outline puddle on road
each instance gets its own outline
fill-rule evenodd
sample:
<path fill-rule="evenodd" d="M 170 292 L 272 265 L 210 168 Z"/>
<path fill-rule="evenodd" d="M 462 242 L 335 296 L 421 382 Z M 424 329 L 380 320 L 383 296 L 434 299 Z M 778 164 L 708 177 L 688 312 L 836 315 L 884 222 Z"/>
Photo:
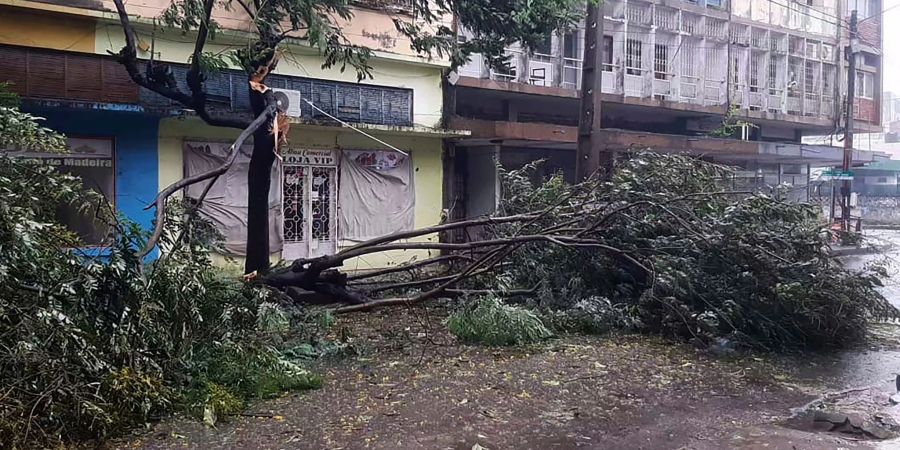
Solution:
<path fill-rule="evenodd" d="M 824 386 L 831 394 L 856 388 L 869 387 L 890 394 L 897 392 L 897 376 L 900 372 L 900 324 L 875 324 L 872 329 L 874 337 L 869 344 L 861 348 L 844 351 L 830 355 L 818 355 L 799 358 L 794 365 L 797 381 Z M 889 275 L 880 291 L 891 303 L 900 308 L 900 230 L 869 230 L 867 236 L 872 244 L 889 247 L 885 254 L 852 256 L 841 258 L 849 268 L 858 269 L 871 262 L 876 262 L 886 267 Z M 887 441 L 871 442 L 872 446 L 880 450 L 900 450 L 900 438 Z"/>

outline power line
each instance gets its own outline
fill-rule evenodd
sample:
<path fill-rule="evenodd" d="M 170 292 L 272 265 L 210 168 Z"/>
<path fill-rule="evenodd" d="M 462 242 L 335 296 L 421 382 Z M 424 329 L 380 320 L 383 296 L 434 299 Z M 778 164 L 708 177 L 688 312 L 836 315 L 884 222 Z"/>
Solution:
<path fill-rule="evenodd" d="M 859 21 L 859 23 L 866 22 L 864 21 L 877 17 L 881 18 L 880 17 L 882 16 L 887 12 L 898 7 L 900 7 L 900 3 L 899 3 L 889 7 L 887 7 L 877 14 L 870 16 Z"/>
<path fill-rule="evenodd" d="M 797 12 L 816 19 L 821 20 L 826 23 L 847 29 L 850 29 L 842 23 L 844 20 L 837 16 L 829 14 L 825 12 L 814 9 L 813 10 L 827 17 L 835 20 L 839 22 L 833 22 L 825 20 L 820 17 L 816 17 L 808 12 L 801 9 L 795 9 L 788 5 L 781 3 L 777 2 L 774 0 L 767 0 L 772 4 L 774 4 L 786 8 L 790 11 Z"/>
<path fill-rule="evenodd" d="M 405 156 L 409 156 L 407 153 L 388 143 L 358 128 L 353 125 L 334 116 L 317 106 L 308 99 L 302 99 L 313 108 L 328 117 L 375 141 L 380 143 L 397 152 Z"/>

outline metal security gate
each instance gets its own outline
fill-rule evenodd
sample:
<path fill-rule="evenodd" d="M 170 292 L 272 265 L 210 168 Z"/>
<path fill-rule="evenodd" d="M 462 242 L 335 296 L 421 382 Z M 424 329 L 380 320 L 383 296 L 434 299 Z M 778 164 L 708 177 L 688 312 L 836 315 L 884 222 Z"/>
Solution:
<path fill-rule="evenodd" d="M 336 210 L 337 190 L 337 173 L 336 160 L 332 151 L 310 150 L 302 150 L 284 154 L 282 185 L 283 230 L 284 245 L 282 258 L 291 259 L 313 257 L 334 253 L 337 249 L 337 214 Z"/>

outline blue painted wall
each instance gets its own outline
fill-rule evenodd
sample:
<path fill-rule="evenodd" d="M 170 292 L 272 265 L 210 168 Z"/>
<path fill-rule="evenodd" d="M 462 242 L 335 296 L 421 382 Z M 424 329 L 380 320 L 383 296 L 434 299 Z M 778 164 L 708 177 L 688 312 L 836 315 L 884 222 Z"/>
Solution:
<path fill-rule="evenodd" d="M 111 137 L 115 138 L 116 204 L 118 210 L 131 220 L 139 224 L 145 229 L 151 229 L 155 210 L 144 210 L 145 206 L 153 201 L 158 191 L 158 131 L 159 117 L 137 113 L 100 110 L 25 108 L 31 113 L 46 119 L 43 123 L 44 126 L 74 137 Z"/>

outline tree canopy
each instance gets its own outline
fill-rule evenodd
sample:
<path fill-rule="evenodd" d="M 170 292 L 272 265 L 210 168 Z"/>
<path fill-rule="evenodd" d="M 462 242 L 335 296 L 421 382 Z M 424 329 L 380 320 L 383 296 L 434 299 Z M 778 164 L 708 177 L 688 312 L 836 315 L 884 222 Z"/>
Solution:
<path fill-rule="evenodd" d="M 248 173 L 248 210 L 245 272 L 268 271 L 269 259 L 267 203 L 271 172 L 277 149 L 287 134 L 289 123 L 273 93 L 264 84 L 267 76 L 275 70 L 285 41 L 316 48 L 321 56 L 323 68 L 354 69 L 359 80 L 373 77 L 370 62 L 374 49 L 354 43 L 341 28 L 354 18 L 353 1 L 344 0 L 173 0 L 158 18 L 168 27 L 197 33 L 185 81 L 190 93 L 180 90 L 171 70 L 166 64 L 150 59 L 142 71 L 137 55 L 136 33 L 123 0 L 114 0 L 127 42 L 118 55 L 133 81 L 192 110 L 209 125 L 245 129 L 241 142 L 252 134 L 254 147 Z M 409 0 L 401 3 L 398 12 L 391 12 L 397 33 L 408 38 L 413 51 L 427 57 L 447 57 L 451 63 L 451 69 L 465 63 L 472 53 L 481 53 L 492 66 L 503 65 L 505 48 L 516 41 L 531 49 L 554 31 L 573 25 L 582 15 L 585 3 L 574 0 Z M 209 73 L 231 65 L 240 67 L 248 74 L 251 114 L 218 111 L 208 104 L 205 82 Z M 216 21 L 217 13 L 244 12 L 254 27 L 246 45 L 222 55 L 205 51 L 208 40 L 215 39 L 220 26 Z M 178 182 L 164 189 L 154 202 L 157 208 L 157 225 L 145 251 L 149 252 L 157 243 L 164 225 L 163 207 L 168 196 L 189 185 L 206 181 L 213 184 L 228 167 L 224 167 Z M 462 42 L 456 38 L 460 27 L 466 30 L 467 39 Z"/>

